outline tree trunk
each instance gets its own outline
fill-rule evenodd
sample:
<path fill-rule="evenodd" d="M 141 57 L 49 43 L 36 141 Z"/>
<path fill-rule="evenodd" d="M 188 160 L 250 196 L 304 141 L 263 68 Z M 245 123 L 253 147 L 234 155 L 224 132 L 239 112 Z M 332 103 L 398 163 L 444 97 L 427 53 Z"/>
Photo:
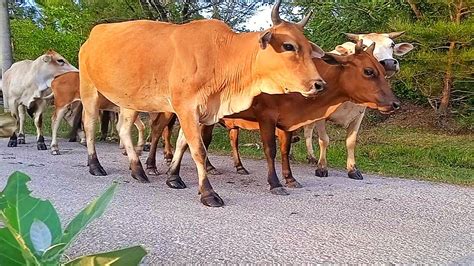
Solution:
<path fill-rule="evenodd" d="M 8 0 L 0 0 L 0 52 L 1 70 L 2 76 L 5 71 L 11 67 L 13 61 L 12 54 L 11 38 L 10 31 L 10 24 L 8 8 Z"/>
<path fill-rule="evenodd" d="M 453 83 L 453 55 L 455 47 L 455 42 L 450 42 L 450 44 L 448 52 L 448 57 L 445 75 L 444 76 L 444 83 L 442 93 L 441 102 L 438 111 L 440 115 L 445 116 L 447 113 L 449 107 L 450 99 L 451 92 Z"/>

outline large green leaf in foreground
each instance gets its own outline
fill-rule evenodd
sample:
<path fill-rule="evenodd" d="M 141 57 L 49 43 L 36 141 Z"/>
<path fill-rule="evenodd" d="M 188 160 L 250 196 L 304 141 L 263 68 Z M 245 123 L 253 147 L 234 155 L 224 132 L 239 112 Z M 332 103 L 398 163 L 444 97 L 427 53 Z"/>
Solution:
<path fill-rule="evenodd" d="M 31 180 L 28 176 L 20 172 L 15 172 L 10 176 L 7 184 L 3 192 L 3 199 L 0 199 L 0 203 L 4 208 L 0 210 L 2 219 L 5 225 L 16 240 L 16 244 L 22 247 L 23 255 L 28 257 L 32 253 L 38 260 L 48 247 L 58 242 L 62 235 L 60 220 L 56 211 L 50 202 L 31 197 L 31 192 L 25 184 Z M 2 235 L 7 241 L 5 245 L 12 244 L 4 232 Z"/>
<path fill-rule="evenodd" d="M 138 265 L 146 254 L 146 251 L 140 246 L 137 246 L 105 253 L 90 255 L 78 258 L 72 261 L 65 264 L 67 266 L 89 266 L 108 265 L 121 266 Z"/>

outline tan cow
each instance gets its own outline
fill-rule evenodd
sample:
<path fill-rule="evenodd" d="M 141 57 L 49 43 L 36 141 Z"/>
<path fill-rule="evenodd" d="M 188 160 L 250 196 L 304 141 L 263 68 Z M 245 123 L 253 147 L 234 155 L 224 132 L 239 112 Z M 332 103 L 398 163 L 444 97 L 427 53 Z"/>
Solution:
<path fill-rule="evenodd" d="M 60 123 L 63 118 L 72 126 L 74 127 L 74 120 L 79 119 L 79 122 L 82 112 L 82 104 L 80 103 L 79 80 L 79 73 L 75 72 L 70 72 L 59 76 L 54 79 L 51 86 L 54 96 L 54 101 L 55 109 L 52 118 L 52 132 L 51 153 L 54 155 L 60 155 L 57 139 L 57 133 Z M 138 116 L 135 123 L 135 125 L 138 131 L 138 135 L 137 152 L 141 152 L 145 141 L 144 136 L 145 126 Z M 104 97 L 100 97 L 99 102 L 99 109 L 115 112 L 119 112 L 119 108 Z M 76 134 L 80 136 L 81 142 L 85 144 L 85 139 L 84 132 L 79 127 L 72 131 L 75 139 Z M 74 117 L 79 114 L 79 118 L 78 118 Z"/>
<path fill-rule="evenodd" d="M 324 53 L 321 49 L 307 40 L 303 34 L 303 28 L 309 17 L 307 17 L 299 24 L 290 23 L 282 20 L 279 16 L 279 0 L 272 11 L 272 27 L 264 32 L 235 33 L 224 23 L 217 20 L 202 20 L 180 25 L 151 21 L 134 21 L 99 25 L 94 27 L 79 53 L 80 70 L 80 91 L 84 109 L 84 123 L 88 150 L 89 172 L 94 175 L 107 175 L 100 164 L 95 149 L 95 124 L 98 114 L 98 99 L 101 94 L 120 107 L 120 116 L 124 119 L 119 134 L 129 158 L 132 177 L 147 182 L 148 180 L 141 163 L 133 148 L 130 132 L 131 126 L 139 111 L 150 112 L 169 112 L 176 113 L 188 141 L 193 159 L 197 165 L 201 202 L 208 206 L 221 206 L 225 203 L 213 189 L 208 179 L 205 167 L 206 153 L 200 132 L 200 124 L 214 124 L 223 116 L 238 112 L 249 108 L 254 97 L 261 93 L 280 94 L 288 92 L 299 92 L 306 96 L 314 96 L 318 90 L 316 85 L 323 83 L 312 61 L 312 57 L 322 57 Z"/>
<path fill-rule="evenodd" d="M 33 60 L 25 60 L 15 63 L 4 73 L 2 90 L 3 92 L 5 111 L 9 110 L 19 125 L 19 132 L 18 139 L 15 132 L 11 137 L 7 147 L 15 147 L 19 144 L 25 144 L 24 128 L 25 116 L 26 110 L 34 118 L 37 134 L 37 146 L 38 150 L 47 150 L 42 132 L 42 114 L 47 104 L 47 100 L 51 98 L 52 94 L 50 90 L 51 84 L 54 78 L 62 74 L 69 72 L 77 72 L 78 70 L 73 66 L 63 57 L 55 51 L 51 50 L 32 61 Z"/>
<path fill-rule="evenodd" d="M 388 78 L 397 73 L 400 69 L 398 61 L 392 57 L 394 55 L 401 56 L 407 53 L 413 49 L 413 45 L 409 43 L 401 43 L 395 44 L 393 40 L 405 32 L 394 32 L 382 34 L 377 33 L 363 34 L 345 34 L 348 38 L 355 42 L 362 40 L 366 48 L 375 43 L 374 55 L 384 67 Z M 357 136 L 360 126 L 366 110 L 366 106 L 353 103 L 354 102 L 345 102 L 327 119 L 347 128 L 347 136 L 346 140 L 347 154 L 347 169 L 349 178 L 356 179 L 363 179 L 362 174 L 356 166 L 355 157 L 355 148 Z M 329 139 L 325 127 L 326 121 L 322 120 L 303 127 L 304 131 L 307 150 L 307 158 L 310 163 L 317 163 L 317 167 L 315 172 L 316 176 L 324 177 L 328 176 L 326 153 L 327 148 L 329 144 Z M 348 42 L 336 47 L 333 53 L 345 55 L 354 53 L 356 44 L 351 42 Z M 312 136 L 315 127 L 318 133 L 319 139 L 320 155 L 318 161 L 314 156 Z"/>

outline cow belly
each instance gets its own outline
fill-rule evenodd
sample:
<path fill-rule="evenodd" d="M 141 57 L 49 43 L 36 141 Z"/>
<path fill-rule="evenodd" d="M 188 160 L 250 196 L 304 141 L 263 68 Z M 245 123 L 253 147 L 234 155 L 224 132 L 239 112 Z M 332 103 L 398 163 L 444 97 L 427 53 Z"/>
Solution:
<path fill-rule="evenodd" d="M 350 102 L 345 102 L 338 107 L 335 112 L 332 113 L 327 119 L 338 124 L 346 128 L 347 128 L 352 121 L 354 121 L 354 119 L 360 115 L 365 112 L 366 107 L 362 105 L 357 104 Z"/>
<path fill-rule="evenodd" d="M 121 94 L 108 93 L 100 92 L 106 98 L 111 102 L 116 105 L 120 107 L 134 110 L 144 112 L 174 112 L 168 97 L 162 96 L 156 96 L 138 95 L 138 97 L 127 97 L 127 95 Z"/>

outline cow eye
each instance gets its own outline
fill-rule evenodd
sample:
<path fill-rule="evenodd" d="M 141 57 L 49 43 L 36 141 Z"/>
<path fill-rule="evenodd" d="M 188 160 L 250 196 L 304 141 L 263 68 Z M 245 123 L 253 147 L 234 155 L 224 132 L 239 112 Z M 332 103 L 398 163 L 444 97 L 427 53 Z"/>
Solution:
<path fill-rule="evenodd" d="M 296 51 L 296 49 L 294 45 L 289 43 L 284 43 L 283 45 L 283 49 L 286 51 Z"/>
<path fill-rule="evenodd" d="M 394 48 L 395 47 L 395 43 L 393 41 L 391 44 L 391 48 Z"/>
<path fill-rule="evenodd" d="M 368 76 L 369 77 L 373 77 L 375 73 L 373 69 L 369 67 L 368 68 L 364 68 L 364 75 Z"/>
<path fill-rule="evenodd" d="M 65 63 L 66 62 L 62 59 L 58 59 L 57 62 L 59 65 L 63 66 Z"/>

